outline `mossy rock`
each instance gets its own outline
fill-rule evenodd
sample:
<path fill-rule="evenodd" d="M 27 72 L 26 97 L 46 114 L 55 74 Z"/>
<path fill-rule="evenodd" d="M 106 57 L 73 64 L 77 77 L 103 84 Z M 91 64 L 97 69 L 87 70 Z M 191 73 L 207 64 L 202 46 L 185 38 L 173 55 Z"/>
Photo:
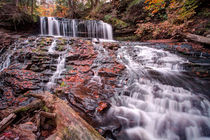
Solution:
<path fill-rule="evenodd" d="M 129 36 L 119 37 L 114 38 L 119 41 L 137 41 L 138 39 L 138 37 L 134 35 L 133 36 Z"/>
<path fill-rule="evenodd" d="M 59 45 L 55 48 L 57 52 L 58 51 L 65 51 L 66 49 L 67 48 L 63 45 Z"/>
<path fill-rule="evenodd" d="M 60 37 L 58 41 L 57 39 L 57 45 L 67 45 L 68 41 L 65 39 L 61 38 Z"/>
<path fill-rule="evenodd" d="M 123 21 L 122 20 L 115 17 L 113 17 L 110 15 L 105 15 L 104 17 L 104 21 L 110 23 L 111 23 L 114 28 L 119 29 L 125 28 L 129 26 L 129 24 Z"/>

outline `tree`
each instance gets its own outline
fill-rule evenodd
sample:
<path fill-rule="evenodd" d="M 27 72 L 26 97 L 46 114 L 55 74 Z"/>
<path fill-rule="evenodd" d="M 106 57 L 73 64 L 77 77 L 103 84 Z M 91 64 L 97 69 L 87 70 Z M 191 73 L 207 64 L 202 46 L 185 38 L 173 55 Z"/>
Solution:
<path fill-rule="evenodd" d="M 68 0 L 69 10 L 70 18 L 74 18 L 75 16 L 75 10 L 76 6 L 75 8 L 76 4 L 75 0 Z"/>
<path fill-rule="evenodd" d="M 33 15 L 34 13 L 34 12 L 36 5 L 37 0 L 15 0 L 15 4 L 17 8 L 23 12 Z"/>
<path fill-rule="evenodd" d="M 34 7 L 34 0 L 32 0 L 31 9 L 31 15 L 33 15 Z"/>
<path fill-rule="evenodd" d="M 19 5 L 19 0 L 16 0 L 16 7 L 20 6 Z"/>

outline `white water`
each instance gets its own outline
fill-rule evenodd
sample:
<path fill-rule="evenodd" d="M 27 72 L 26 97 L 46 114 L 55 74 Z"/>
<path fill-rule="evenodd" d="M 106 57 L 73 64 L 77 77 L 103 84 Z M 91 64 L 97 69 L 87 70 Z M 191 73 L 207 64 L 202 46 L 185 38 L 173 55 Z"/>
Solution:
<path fill-rule="evenodd" d="M 113 39 L 112 26 L 102 21 L 88 20 L 90 21 L 71 19 L 60 19 L 53 17 L 41 17 L 40 22 L 41 31 L 41 35 L 58 36 L 80 37 L 99 38 L 107 39 L 111 40 Z"/>
<path fill-rule="evenodd" d="M 57 20 L 53 17 L 48 17 L 48 31 L 50 36 L 56 35 L 60 36 L 61 35 L 59 25 L 61 23 L 57 22 L 59 21 Z M 41 25 L 43 24 L 45 23 L 41 23 Z"/>
<path fill-rule="evenodd" d="M 54 39 L 51 45 L 48 50 L 49 53 L 53 53 L 55 50 L 56 44 L 57 46 L 56 39 Z"/>
<path fill-rule="evenodd" d="M 210 102 L 205 98 L 199 95 L 199 93 L 194 93 L 193 90 L 187 90 L 180 86 L 173 86 L 167 83 L 167 80 L 170 81 L 176 82 L 176 78 L 185 82 L 181 77 L 182 75 L 181 71 L 183 71 L 181 65 L 183 63 L 187 63 L 187 61 L 182 58 L 168 52 L 144 46 L 135 46 L 134 48 L 124 47 L 118 52 L 118 60 L 126 66 L 127 74 L 127 78 L 121 79 L 120 84 L 123 88 L 119 90 L 119 94 L 112 101 L 112 106 L 107 115 L 108 120 L 119 120 L 123 130 L 119 139 L 128 140 L 126 139 L 135 140 L 204 140 L 210 139 Z M 151 76 L 150 71 L 155 71 L 161 74 L 162 77 L 173 76 L 172 79 L 168 78 L 164 84 Z"/>
<path fill-rule="evenodd" d="M 6 53 L 6 58 L 4 62 L 0 64 L 0 72 L 9 67 L 10 63 L 10 60 L 12 56 L 15 52 L 17 48 L 17 44 L 15 42 L 14 47 L 14 48 Z"/>
<path fill-rule="evenodd" d="M 75 20 L 73 18 L 72 23 L 72 27 L 73 37 L 76 37 L 77 28 Z M 67 31 L 68 33 L 68 30 L 66 29 Z M 68 27 L 64 27 L 66 28 L 67 28 Z M 65 34 L 64 36 L 66 36 Z"/>
<path fill-rule="evenodd" d="M 52 76 L 47 84 L 47 88 L 49 89 L 54 88 L 52 87 L 56 85 L 56 80 L 62 78 L 61 75 L 63 71 L 64 73 L 65 69 L 65 65 L 66 55 L 61 55 L 57 60 L 58 64 L 57 65 L 56 71 L 52 74 L 54 75 Z"/>
<path fill-rule="evenodd" d="M 58 56 L 56 70 L 53 74 L 46 86 L 47 86 L 47 90 L 48 88 L 49 90 L 53 88 L 56 84 L 57 81 L 55 80 L 58 80 L 62 78 L 62 73 L 66 70 L 65 68 L 65 64 L 66 58 L 68 51 L 70 48 L 70 47 L 67 43 L 66 49 L 63 53 L 62 51 L 61 53 L 56 51 L 55 49 L 57 45 L 56 40 L 57 39 L 54 39 L 51 45 L 48 50 L 49 53 L 53 53 L 54 54 L 59 53 L 59 58 Z"/>
<path fill-rule="evenodd" d="M 103 67 L 101 66 L 106 67 L 105 63 L 103 66 L 102 64 L 110 60 L 110 57 L 107 50 L 100 44 L 96 44 L 95 45 L 94 40 L 92 42 L 94 47 L 98 54 L 96 60 L 95 58 L 94 62 L 92 66 L 92 69 L 94 73 L 94 75 L 89 82 L 90 83 L 95 83 L 101 86 L 102 84 L 100 76 L 98 74 L 99 69 L 100 69 Z"/>

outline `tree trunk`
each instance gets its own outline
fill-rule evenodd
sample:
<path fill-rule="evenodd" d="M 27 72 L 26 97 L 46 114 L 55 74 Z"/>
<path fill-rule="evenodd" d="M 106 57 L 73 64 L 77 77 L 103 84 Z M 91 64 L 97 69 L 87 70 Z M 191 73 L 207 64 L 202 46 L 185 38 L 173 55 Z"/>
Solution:
<path fill-rule="evenodd" d="M 27 8 L 29 8 L 29 4 L 30 0 L 27 0 Z"/>
<path fill-rule="evenodd" d="M 74 18 L 74 0 L 68 0 L 69 8 L 70 18 Z"/>
<path fill-rule="evenodd" d="M 31 9 L 31 15 L 33 15 L 34 7 L 34 0 L 32 0 Z"/>
<path fill-rule="evenodd" d="M 90 3 L 91 3 L 91 7 L 89 8 L 93 9 L 94 5 L 94 0 L 91 0 Z"/>
<path fill-rule="evenodd" d="M 16 7 L 20 6 L 19 5 L 19 0 L 16 0 Z"/>
<path fill-rule="evenodd" d="M 189 33 L 184 34 L 185 37 L 193 41 L 206 44 L 210 44 L 210 38 L 204 37 L 202 36 Z"/>
<path fill-rule="evenodd" d="M 7 117 L 3 119 L 0 123 L 0 133 L 2 131 L 9 126 L 16 117 L 17 116 L 13 113 L 11 114 Z"/>
<path fill-rule="evenodd" d="M 98 6 L 99 2 L 99 0 L 95 0 L 95 7 Z"/>
<path fill-rule="evenodd" d="M 29 95 L 42 100 L 48 108 L 50 108 L 52 113 L 56 114 L 55 120 L 56 122 L 56 129 L 57 131 L 49 137 L 48 136 L 47 140 L 69 139 L 67 140 L 105 140 L 97 131 L 79 116 L 77 112 L 76 112 L 69 106 L 67 102 L 60 99 L 54 95 L 53 95 L 48 92 L 44 92 L 46 93 L 38 94 L 29 94 Z"/>

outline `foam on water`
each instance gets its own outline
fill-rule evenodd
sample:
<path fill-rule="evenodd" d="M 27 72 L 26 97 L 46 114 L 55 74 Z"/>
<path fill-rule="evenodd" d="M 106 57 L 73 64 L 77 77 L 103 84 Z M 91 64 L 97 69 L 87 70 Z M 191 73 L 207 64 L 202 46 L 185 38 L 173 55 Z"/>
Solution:
<path fill-rule="evenodd" d="M 48 50 L 49 53 L 54 53 L 56 45 L 57 45 L 56 40 L 57 39 L 54 39 L 51 45 Z"/>
<path fill-rule="evenodd" d="M 54 88 L 52 87 L 56 85 L 56 80 L 60 78 L 61 78 L 61 74 L 65 71 L 65 65 L 66 55 L 64 54 L 62 55 L 60 55 L 57 60 L 57 65 L 56 70 L 53 74 L 53 76 L 52 76 L 47 84 L 47 88 L 49 89 Z"/>
<path fill-rule="evenodd" d="M 112 106 L 107 115 L 108 120 L 117 120 L 121 125 L 123 130 L 121 134 L 128 137 L 121 137 L 118 139 L 145 140 L 192 140 L 203 139 L 201 140 L 210 139 L 210 104 L 208 100 L 192 90 L 184 88 L 181 86 L 168 85 L 167 80 L 176 82 L 176 78 L 185 82 L 182 78 L 182 73 L 183 69 L 181 64 L 187 63 L 187 60 L 163 50 L 160 50 L 144 46 L 135 46 L 134 48 L 123 46 L 118 52 L 118 60 L 126 66 L 126 77 L 120 81 L 119 85 L 123 85 L 121 89 L 119 89 L 119 94 L 114 97 L 112 101 Z M 166 76 L 165 82 L 161 82 L 152 76 L 151 75 L 151 71 L 159 73 L 162 77 Z"/>

